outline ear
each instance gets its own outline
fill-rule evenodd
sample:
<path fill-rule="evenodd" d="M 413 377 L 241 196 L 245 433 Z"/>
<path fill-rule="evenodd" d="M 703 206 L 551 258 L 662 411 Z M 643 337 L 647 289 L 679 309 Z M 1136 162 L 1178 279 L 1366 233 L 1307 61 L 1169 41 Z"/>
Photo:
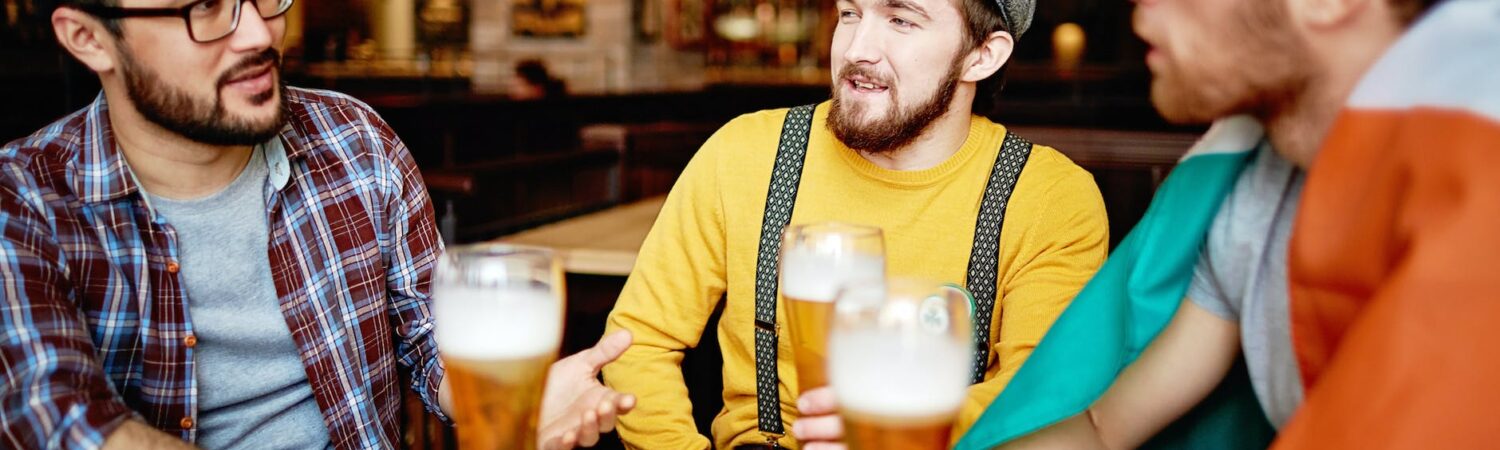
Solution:
<path fill-rule="evenodd" d="M 97 74 L 115 69 L 116 61 L 115 47 L 118 43 L 114 36 L 98 18 L 73 8 L 61 7 L 55 9 L 51 17 L 52 26 L 58 42 L 73 56 Z"/>
<path fill-rule="evenodd" d="M 1013 52 L 1014 40 L 1010 33 L 1003 31 L 997 31 L 990 34 L 982 44 L 973 49 L 967 57 L 966 68 L 961 77 L 962 82 L 977 82 L 988 78 L 1006 64 Z"/>
<path fill-rule="evenodd" d="M 1359 16 L 1365 9 L 1373 6 L 1371 0 L 1285 0 L 1287 4 L 1289 17 L 1299 25 L 1315 29 L 1334 27 L 1348 22 Z"/>

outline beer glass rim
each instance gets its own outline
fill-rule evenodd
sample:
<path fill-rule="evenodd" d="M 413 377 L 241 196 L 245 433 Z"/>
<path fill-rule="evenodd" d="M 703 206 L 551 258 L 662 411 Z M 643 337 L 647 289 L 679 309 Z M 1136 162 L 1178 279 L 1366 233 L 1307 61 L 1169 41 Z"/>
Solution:
<path fill-rule="evenodd" d="M 850 325 L 847 321 L 857 316 L 872 312 L 877 314 L 891 307 L 891 302 L 900 302 L 912 305 L 919 309 L 930 308 L 927 303 L 932 296 L 917 298 L 910 295 L 917 292 L 937 293 L 944 310 L 949 310 L 949 320 L 963 320 L 955 324 L 952 330 L 959 336 L 967 336 L 973 333 L 972 311 L 966 308 L 957 308 L 965 305 L 964 299 L 949 296 L 959 292 L 949 290 L 953 286 L 930 277 L 907 275 L 891 275 L 886 277 L 876 290 L 871 290 L 871 286 L 864 286 L 851 284 L 840 287 L 835 297 L 835 308 L 831 328 L 844 328 Z"/>
<path fill-rule="evenodd" d="M 841 221 L 819 221 L 797 224 L 788 226 L 785 232 L 786 236 L 792 236 L 817 231 L 840 232 L 856 237 L 880 236 L 884 233 L 881 228 L 877 226 Z"/>
<path fill-rule="evenodd" d="M 445 249 L 444 256 L 448 258 L 473 257 L 533 256 L 543 259 L 551 259 L 556 257 L 557 252 L 551 248 L 538 246 L 506 243 L 479 243 L 450 246 Z"/>
<path fill-rule="evenodd" d="M 562 286 L 561 263 L 555 250 L 544 247 L 503 243 L 476 243 L 447 248 L 439 258 L 433 272 L 432 282 L 436 284 L 498 287 L 538 282 L 556 289 Z"/>

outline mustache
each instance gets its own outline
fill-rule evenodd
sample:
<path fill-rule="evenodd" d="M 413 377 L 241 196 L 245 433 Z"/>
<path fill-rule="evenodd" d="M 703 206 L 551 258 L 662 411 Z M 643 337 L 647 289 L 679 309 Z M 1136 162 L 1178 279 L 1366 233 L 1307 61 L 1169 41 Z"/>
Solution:
<path fill-rule="evenodd" d="M 247 74 L 261 70 L 265 66 L 270 65 L 272 70 L 279 70 L 281 63 L 281 55 L 279 51 L 273 48 L 269 48 L 257 54 L 247 57 L 240 61 L 224 72 L 219 78 L 217 82 L 217 87 L 222 88 L 237 79 L 242 77 Z"/>
<path fill-rule="evenodd" d="M 869 67 L 863 65 L 851 64 L 843 67 L 839 73 L 839 79 L 845 79 L 856 76 L 860 76 L 881 85 L 891 86 L 888 77 Z"/>

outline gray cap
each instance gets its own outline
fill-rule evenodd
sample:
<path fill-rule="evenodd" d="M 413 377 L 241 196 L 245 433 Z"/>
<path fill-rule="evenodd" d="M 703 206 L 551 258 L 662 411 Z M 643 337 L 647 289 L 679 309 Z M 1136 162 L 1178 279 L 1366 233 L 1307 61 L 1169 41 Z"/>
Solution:
<path fill-rule="evenodd" d="M 1036 5 L 1036 0 L 995 0 L 1002 13 L 1002 18 L 1013 37 L 1018 40 L 1030 27 L 1033 17 Z"/>

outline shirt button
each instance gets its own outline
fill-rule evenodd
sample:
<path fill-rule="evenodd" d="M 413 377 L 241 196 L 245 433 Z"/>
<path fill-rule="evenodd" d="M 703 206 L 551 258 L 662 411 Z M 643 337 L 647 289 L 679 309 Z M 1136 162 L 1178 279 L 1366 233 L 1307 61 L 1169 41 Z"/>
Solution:
<path fill-rule="evenodd" d="M 179 272 L 180 268 L 179 264 L 174 261 L 170 261 L 166 266 L 166 270 L 170 273 L 175 274 Z"/>
<path fill-rule="evenodd" d="M 191 348 L 195 347 L 197 340 L 196 335 L 190 334 L 185 337 L 183 342 L 186 347 Z"/>
<path fill-rule="evenodd" d="M 192 418 L 188 417 L 183 417 L 179 424 L 182 429 L 189 429 L 193 428 L 194 422 Z"/>

